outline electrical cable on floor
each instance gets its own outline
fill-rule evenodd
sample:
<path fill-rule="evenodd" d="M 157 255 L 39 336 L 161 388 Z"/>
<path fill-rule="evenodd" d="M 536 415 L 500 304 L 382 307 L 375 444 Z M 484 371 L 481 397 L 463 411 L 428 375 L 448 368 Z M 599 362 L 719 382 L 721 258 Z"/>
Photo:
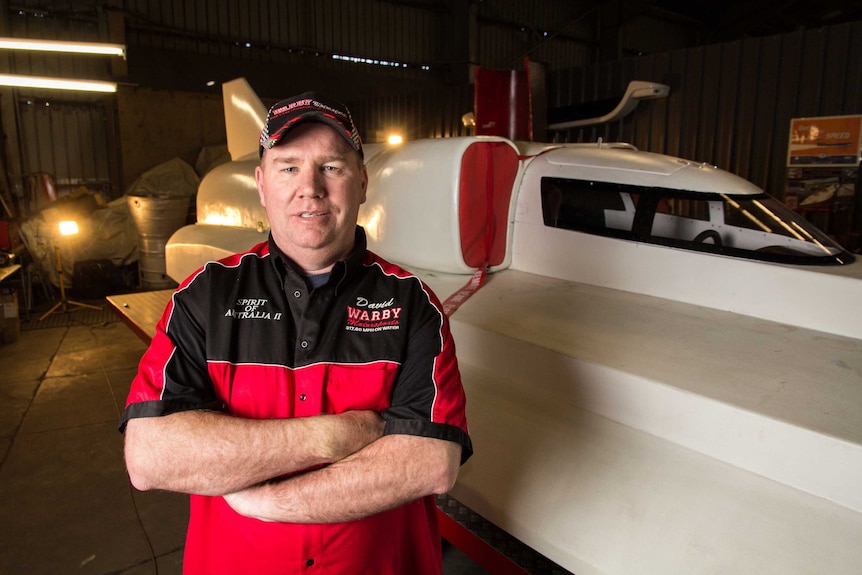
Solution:
<path fill-rule="evenodd" d="M 153 545 L 141 518 L 140 513 L 134 495 L 134 488 L 130 482 L 128 482 L 129 495 L 136 518 L 149 551 L 153 569 L 153 575 L 159 575 L 158 562 Z M 117 416 L 118 422 L 122 416 L 118 406 L 120 405 L 117 397 L 111 384 L 107 371 L 102 363 L 100 358 L 97 358 L 100 367 L 111 395 Z M 93 327 L 105 327 L 104 323 L 103 325 Z M 92 333 L 93 328 L 89 329 Z"/>

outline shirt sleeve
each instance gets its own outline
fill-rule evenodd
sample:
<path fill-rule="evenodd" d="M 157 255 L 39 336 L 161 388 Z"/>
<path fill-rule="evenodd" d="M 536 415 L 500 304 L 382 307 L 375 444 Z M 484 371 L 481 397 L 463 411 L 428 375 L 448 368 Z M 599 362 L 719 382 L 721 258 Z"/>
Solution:
<path fill-rule="evenodd" d="M 385 423 L 384 434 L 404 434 L 424 436 L 457 442 L 462 446 L 462 464 L 472 455 L 472 445 L 468 432 L 466 416 L 466 399 L 457 362 L 454 343 L 447 318 L 437 297 L 426 285 L 421 284 L 422 288 L 410 301 L 416 306 L 412 312 L 408 326 L 407 349 L 395 383 L 390 407 L 383 412 Z"/>
<path fill-rule="evenodd" d="M 132 382 L 119 428 L 122 433 L 130 419 L 140 417 L 155 417 L 188 410 L 224 410 L 223 402 L 218 399 L 207 371 L 205 329 L 202 319 L 205 315 L 197 313 L 192 303 L 203 300 L 186 290 L 181 289 L 173 294 L 156 327 L 154 338 L 139 364 L 137 373 Z"/>

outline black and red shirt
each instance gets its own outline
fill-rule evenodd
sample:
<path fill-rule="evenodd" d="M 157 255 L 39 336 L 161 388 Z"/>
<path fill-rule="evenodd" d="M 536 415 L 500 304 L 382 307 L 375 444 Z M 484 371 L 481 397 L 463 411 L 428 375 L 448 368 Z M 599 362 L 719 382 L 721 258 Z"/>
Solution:
<path fill-rule="evenodd" d="M 120 429 L 132 418 L 158 416 L 191 409 L 217 409 L 235 416 L 253 418 L 290 418 L 368 409 L 380 412 L 385 421 L 384 434 L 409 434 L 453 441 L 462 445 L 462 463 L 472 454 L 465 413 L 465 398 L 447 319 L 437 298 L 419 278 L 367 251 L 364 232 L 357 227 L 356 247 L 347 259 L 334 265 L 327 283 L 313 290 L 271 240 L 242 253 L 208 264 L 179 285 L 158 324 L 153 341 L 141 361 L 128 398 Z M 219 497 L 193 496 L 185 560 L 186 573 L 307 573 L 310 569 L 325 573 L 440 573 L 440 552 L 433 496 L 387 512 L 349 523 L 314 525 L 267 523 L 239 516 Z"/>

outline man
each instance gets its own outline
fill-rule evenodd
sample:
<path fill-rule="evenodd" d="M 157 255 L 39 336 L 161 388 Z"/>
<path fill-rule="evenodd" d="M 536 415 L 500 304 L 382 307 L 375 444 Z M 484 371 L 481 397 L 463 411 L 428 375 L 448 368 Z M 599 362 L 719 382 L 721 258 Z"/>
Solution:
<path fill-rule="evenodd" d="M 442 573 L 434 494 L 449 491 L 472 449 L 465 418 L 465 399 L 446 317 L 436 296 L 417 278 L 366 250 L 364 230 L 355 224 L 368 185 L 361 140 L 346 107 L 311 92 L 281 102 L 270 108 L 260 141 L 261 162 L 255 173 L 260 199 L 272 225 L 269 240 L 244 253 L 210 263 L 182 283 L 172 297 L 133 382 L 121 424 L 125 434 L 125 456 L 132 483 L 139 489 L 160 489 L 193 494 L 183 569 L 188 574 L 244 573 L 409 574 Z"/>

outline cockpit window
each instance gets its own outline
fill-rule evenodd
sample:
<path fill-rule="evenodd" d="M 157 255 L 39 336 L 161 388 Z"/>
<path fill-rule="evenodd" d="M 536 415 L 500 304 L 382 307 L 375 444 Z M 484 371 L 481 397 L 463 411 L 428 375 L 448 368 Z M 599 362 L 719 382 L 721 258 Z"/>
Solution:
<path fill-rule="evenodd" d="M 733 196 L 727 194 L 694 192 L 559 178 L 542 178 L 541 195 L 544 222 L 547 226 L 678 248 L 787 264 L 842 264 L 852 262 L 854 257 L 818 229 L 768 194 Z"/>
<path fill-rule="evenodd" d="M 597 185 L 591 182 L 577 182 L 581 185 L 575 186 L 573 180 L 553 178 L 543 178 L 541 196 L 544 222 L 547 226 L 626 238 L 630 238 L 632 233 L 633 216 L 637 199 L 633 199 L 631 193 L 616 189 L 608 189 L 609 183 Z"/>

